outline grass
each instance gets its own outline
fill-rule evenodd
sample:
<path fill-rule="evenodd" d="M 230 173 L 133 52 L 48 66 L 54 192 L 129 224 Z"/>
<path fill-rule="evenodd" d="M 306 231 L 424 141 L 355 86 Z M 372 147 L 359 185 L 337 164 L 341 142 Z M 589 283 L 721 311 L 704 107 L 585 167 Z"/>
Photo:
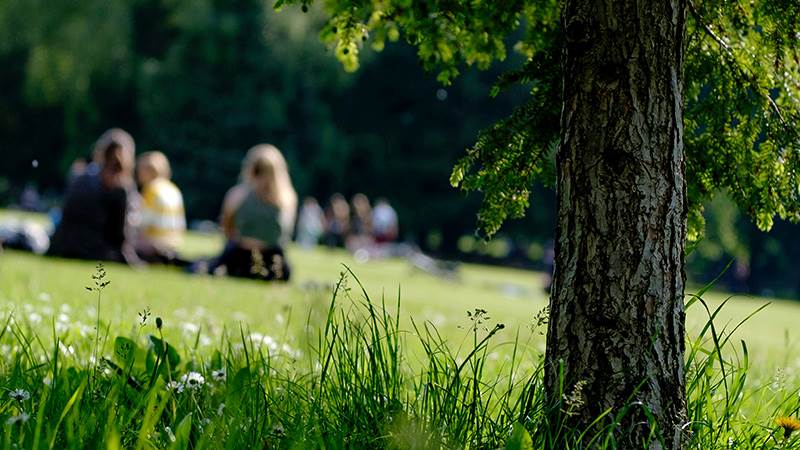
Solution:
<path fill-rule="evenodd" d="M 541 274 L 507 269 L 464 265 L 456 282 L 421 273 L 400 259 L 359 264 L 342 251 L 290 249 L 294 282 L 282 285 L 190 275 L 163 266 L 137 270 L 109 263 L 101 280 L 93 263 L 44 258 L 6 251 L 0 261 L 0 307 L 9 321 L 0 333 L 0 385 L 5 391 L 0 403 L 3 448 L 252 448 L 499 448 L 511 441 L 530 439 L 535 448 L 546 448 L 559 439 L 557 426 L 545 423 L 541 381 L 542 327 L 534 327 L 536 314 L 546 305 Z M 734 298 L 725 304 L 726 294 L 707 292 L 688 309 L 689 332 L 687 374 L 691 421 L 687 429 L 691 448 L 789 448 L 800 445 L 795 434 L 786 439 L 774 420 L 779 416 L 796 416 L 800 407 L 796 325 L 800 307 L 793 302 L 759 298 Z M 615 447 L 616 437 L 607 424 L 570 441 L 573 448 Z M 212 254 L 220 242 L 216 236 L 190 235 L 187 251 L 197 254 Z M 729 335 L 740 321 L 765 303 L 769 305 Z M 30 396 L 12 398 L 18 388 Z"/>

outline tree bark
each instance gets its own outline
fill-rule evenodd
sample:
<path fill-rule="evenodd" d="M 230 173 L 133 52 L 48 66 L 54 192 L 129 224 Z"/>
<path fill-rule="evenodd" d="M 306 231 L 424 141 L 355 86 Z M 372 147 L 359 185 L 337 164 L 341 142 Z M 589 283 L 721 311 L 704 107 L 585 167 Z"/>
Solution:
<path fill-rule="evenodd" d="M 561 144 L 557 156 L 558 227 L 546 359 L 546 387 L 550 398 L 562 402 L 555 416 L 574 427 L 585 428 L 609 409 L 610 413 L 600 424 L 609 425 L 617 414 L 630 407 L 614 430 L 619 448 L 680 448 L 686 414 L 684 370 L 684 248 L 686 213 L 684 165 L 682 77 L 685 0 L 566 0 L 563 12 L 565 43 Z M 660 437 L 651 442 L 652 431 Z"/>

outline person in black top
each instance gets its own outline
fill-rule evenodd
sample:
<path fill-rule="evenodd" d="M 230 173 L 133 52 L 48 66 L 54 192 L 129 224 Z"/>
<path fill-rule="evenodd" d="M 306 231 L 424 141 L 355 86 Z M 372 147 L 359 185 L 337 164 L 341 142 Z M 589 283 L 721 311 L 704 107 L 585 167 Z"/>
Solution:
<path fill-rule="evenodd" d="M 64 201 L 62 217 L 52 237 L 48 255 L 69 258 L 112 261 L 136 264 L 140 262 L 134 251 L 130 234 L 132 217 L 135 211 L 136 194 L 133 181 L 134 151 L 133 141 L 128 133 L 119 129 L 112 129 L 102 135 L 95 146 L 94 160 L 85 173 L 77 177 L 69 186 Z"/>

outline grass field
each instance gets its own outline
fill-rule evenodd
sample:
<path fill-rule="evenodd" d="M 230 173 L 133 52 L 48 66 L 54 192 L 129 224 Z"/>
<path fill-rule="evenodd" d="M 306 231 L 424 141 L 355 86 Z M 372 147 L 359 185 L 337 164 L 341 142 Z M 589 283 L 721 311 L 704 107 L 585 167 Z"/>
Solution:
<path fill-rule="evenodd" d="M 465 312 L 480 308 L 488 311 L 493 321 L 507 325 L 505 333 L 510 339 L 517 329 L 525 330 L 546 305 L 547 296 L 543 288 L 545 274 L 513 269 L 465 264 L 459 267 L 457 280 L 443 279 L 418 270 L 402 258 L 358 263 L 346 252 L 336 249 L 306 250 L 292 247 L 288 254 L 293 270 L 293 281 L 286 285 L 271 285 L 247 280 L 191 275 L 172 268 L 158 266 L 136 269 L 114 263 L 105 265 L 113 284 L 106 291 L 101 314 L 103 320 L 123 329 L 137 321 L 137 313 L 147 307 L 170 323 L 192 323 L 212 330 L 224 326 L 236 329 L 241 323 L 261 332 L 286 325 L 287 317 L 294 315 L 302 321 L 312 307 L 327 308 L 331 289 L 347 265 L 360 280 L 373 299 L 385 298 L 393 305 L 400 296 L 402 308 L 401 317 L 433 322 L 446 337 L 457 340 L 465 334 L 462 328 L 469 322 Z M 7 252 L 0 261 L 0 301 L 5 310 L 33 308 L 37 313 L 55 311 L 63 304 L 80 311 L 94 308 L 94 298 L 84 288 L 94 270 L 95 263 L 44 258 L 22 253 Z M 723 300 L 731 298 L 715 319 L 719 327 L 735 325 L 761 306 L 769 305 L 741 326 L 735 337 L 746 341 L 754 358 L 764 370 L 775 370 L 779 367 L 800 367 L 800 302 L 712 292 L 703 296 L 711 309 L 716 308 Z M 187 238 L 184 253 L 194 257 L 215 254 L 223 245 L 219 236 L 194 233 Z M 706 311 L 698 304 L 688 310 L 687 322 L 690 332 L 698 332 L 708 319 Z"/>
<path fill-rule="evenodd" d="M 303 250 L 292 246 L 287 254 L 293 268 L 293 281 L 284 285 L 188 274 L 168 267 L 131 268 L 111 263 L 105 266 L 107 285 L 100 295 L 85 288 L 94 286 L 94 262 L 67 261 L 8 251 L 0 255 L 0 311 L 14 318 L 0 337 L 0 386 L 10 392 L 23 387 L 38 400 L 28 405 L 10 400 L 0 403 L 0 418 L 9 421 L 24 414 L 38 415 L 19 433 L 6 426 L 4 446 L 35 447 L 112 447 L 116 445 L 139 447 L 218 448 L 237 430 L 250 430 L 232 442 L 289 448 L 374 446 L 408 448 L 490 447 L 502 445 L 518 415 L 519 392 L 540 390 L 535 373 L 544 350 L 543 327 L 535 327 L 537 314 L 547 305 L 542 273 L 462 264 L 455 280 L 438 278 L 397 259 L 358 263 L 344 251 L 323 249 Z M 770 304 L 740 327 L 721 354 L 716 354 L 705 308 L 697 302 L 688 309 L 688 349 L 695 359 L 688 369 L 692 417 L 710 424 L 697 429 L 696 448 L 727 448 L 727 441 L 761 443 L 759 448 L 788 444 L 774 437 L 774 416 L 797 414 L 800 365 L 798 326 L 800 303 L 785 300 L 734 296 L 715 316 L 715 333 L 723 337 L 757 308 Z M 91 376 L 102 356 L 119 360 L 119 335 L 138 348 L 130 360 L 130 372 L 153 385 L 170 353 L 146 344 L 146 334 L 161 336 L 183 356 L 159 383 L 181 374 L 202 373 L 209 382 L 222 369 L 231 377 L 190 397 L 149 393 L 118 411 L 126 389 L 124 381 Z M 217 235 L 190 234 L 184 252 L 191 256 L 212 255 L 222 246 Z M 372 326 L 356 276 L 374 305 L 385 299 L 389 315 Z M 486 395 L 476 403 L 452 401 L 452 395 L 428 396 L 427 386 L 445 386 L 459 395 Z M 329 315 L 332 294 L 346 267 L 353 271 L 340 286 L 335 316 Z M 712 291 L 702 296 L 711 312 L 730 296 Z M 257 370 L 264 375 L 257 385 L 241 385 L 242 373 Z M 234 387 L 264 399 L 262 404 L 250 403 Z M 472 379 L 451 369 L 469 361 Z M 498 322 L 504 324 L 486 345 L 480 344 Z M 156 421 L 144 413 L 152 407 L 164 412 Z M 486 310 L 480 325 L 467 311 Z M 399 409 L 407 418 L 386 428 Z M 336 375 L 325 378 L 328 360 L 333 361 Z M 59 389 L 41 389 L 41 385 L 59 379 Z M 229 414 L 209 415 L 224 403 Z M 156 332 L 154 317 L 163 319 L 163 327 Z M 140 314 L 147 310 L 151 313 L 145 326 Z M 527 425 L 533 435 L 537 427 L 533 418 Z M 79 367 L 85 378 L 67 370 Z M 495 392 L 507 380 L 509 390 Z M 416 435 L 428 437 L 415 444 Z M 550 438 L 534 438 L 538 444 Z"/>

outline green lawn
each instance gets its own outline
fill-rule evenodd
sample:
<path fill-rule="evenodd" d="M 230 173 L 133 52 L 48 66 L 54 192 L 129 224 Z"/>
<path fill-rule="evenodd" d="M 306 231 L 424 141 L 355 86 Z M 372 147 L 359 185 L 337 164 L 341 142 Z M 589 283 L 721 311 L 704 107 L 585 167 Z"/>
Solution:
<path fill-rule="evenodd" d="M 67 448 L 131 446 L 189 448 L 192 439 L 198 448 L 218 448 L 235 434 L 239 446 L 297 445 L 301 448 L 391 447 L 406 448 L 423 435 L 421 448 L 461 447 L 474 438 L 494 449 L 504 443 L 528 393 L 535 396 L 526 426 L 531 433 L 542 429 L 540 372 L 545 330 L 531 326 L 546 304 L 542 273 L 465 264 L 459 267 L 457 279 L 442 279 L 421 271 L 402 258 L 359 263 L 343 250 L 288 248 L 288 257 L 294 270 L 291 283 L 279 284 L 188 274 L 174 268 L 154 266 L 136 269 L 117 264 L 106 264 L 108 285 L 99 299 L 101 328 L 96 330 L 98 295 L 85 288 L 94 286 L 95 264 L 6 251 L 0 257 L 0 313 L 9 322 L 0 332 L 0 390 L 26 392 L 24 400 L 0 400 L 0 421 L 23 424 L 17 428 L 6 427 L 2 446 L 35 447 L 43 438 Z M 709 316 L 699 301 L 688 310 L 687 391 L 695 448 L 720 448 L 728 442 L 775 442 L 774 417 L 797 414 L 800 358 L 796 349 L 800 302 L 739 296 L 732 299 L 715 318 L 716 334 L 725 337 L 736 324 L 766 303 L 772 303 L 745 323 L 719 355 L 708 331 L 700 334 Z M 390 313 L 401 298 L 399 331 L 380 314 L 368 315 L 359 285 L 351 274 L 337 284 L 348 266 L 359 280 L 374 303 L 384 299 Z M 183 253 L 195 257 L 217 253 L 223 242 L 218 235 L 190 233 Z M 182 394 L 170 384 L 201 373 L 207 382 Z M 158 358 L 161 332 L 176 352 L 174 365 Z M 703 300 L 713 312 L 729 295 L 710 291 Z M 490 317 L 478 328 L 466 311 L 487 310 Z M 110 369 L 112 363 L 128 365 L 132 379 Z M 340 287 L 333 319 L 328 313 L 335 285 Z M 497 323 L 504 324 L 484 347 L 479 343 Z M 140 325 L 140 313 L 149 309 L 147 324 Z M 547 436 L 538 434 L 536 442 L 547 447 Z M 154 317 L 163 318 L 163 329 L 156 328 Z M 124 354 L 125 341 L 136 350 Z M 747 342 L 748 363 L 740 340 Z M 41 215 L 25 216 L 41 223 Z M 0 221 L 11 213 L 0 211 Z"/>
<path fill-rule="evenodd" d="M 460 266 L 457 280 L 445 280 L 420 271 L 403 259 L 395 259 L 358 263 L 344 251 L 327 249 L 305 250 L 293 247 L 287 253 L 293 268 L 293 281 L 286 285 L 187 274 L 172 268 L 155 266 L 141 269 L 133 269 L 122 265 L 108 264 L 107 269 L 112 282 L 104 294 L 100 315 L 113 326 L 127 329 L 135 324 L 138 312 L 149 306 L 154 314 L 163 317 L 167 323 L 193 330 L 195 325 L 207 331 L 209 340 L 222 326 L 237 330 L 241 324 L 261 333 L 274 333 L 285 328 L 290 316 L 295 324 L 305 321 L 310 309 L 327 309 L 331 289 L 346 265 L 359 277 L 374 301 L 383 297 L 393 306 L 400 294 L 403 320 L 431 321 L 444 336 L 456 342 L 465 335 L 464 328 L 468 323 L 466 311 L 482 308 L 489 312 L 492 321 L 506 323 L 505 338 L 511 340 L 518 329 L 525 336 L 531 335 L 535 347 L 543 350 L 543 339 L 527 331 L 535 316 L 546 304 L 542 273 L 466 264 Z M 94 296 L 84 289 L 94 271 L 94 263 L 54 259 L 7 251 L 0 262 L 0 302 L 5 309 L 47 318 L 49 312 L 57 315 L 61 304 L 69 305 L 76 320 L 93 318 Z M 732 326 L 762 305 L 772 303 L 744 324 L 737 333 L 737 337 L 746 341 L 753 359 L 770 371 L 778 367 L 797 367 L 800 363 L 797 350 L 800 303 L 792 301 L 735 295 L 716 319 L 717 327 Z M 215 254 L 222 244 L 220 236 L 190 233 L 184 253 L 194 256 Z M 687 323 L 691 332 L 697 332 L 707 320 L 707 315 L 699 303 L 688 311 Z M 729 295 L 713 291 L 704 296 L 712 310 Z"/>

